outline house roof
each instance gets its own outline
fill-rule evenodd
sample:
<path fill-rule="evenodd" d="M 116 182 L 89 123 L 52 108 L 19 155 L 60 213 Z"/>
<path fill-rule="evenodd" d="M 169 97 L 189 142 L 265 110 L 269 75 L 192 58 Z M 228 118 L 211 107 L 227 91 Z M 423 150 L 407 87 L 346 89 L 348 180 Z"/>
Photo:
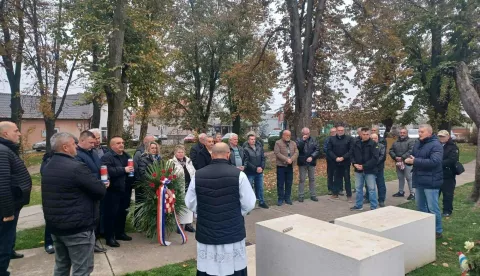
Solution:
<path fill-rule="evenodd" d="M 58 119 L 90 119 L 93 113 L 93 104 L 82 104 L 83 100 L 83 94 L 73 94 L 68 96 L 67 94 L 64 105 Z M 43 116 L 38 107 L 40 100 L 40 96 L 22 95 L 21 98 L 22 107 L 24 111 L 23 118 L 26 119 L 42 119 Z M 11 94 L 7 93 L 0 93 L 0 118 L 11 118 L 11 107 L 10 109 Z M 61 102 L 60 96 L 57 100 L 56 112 Z"/>

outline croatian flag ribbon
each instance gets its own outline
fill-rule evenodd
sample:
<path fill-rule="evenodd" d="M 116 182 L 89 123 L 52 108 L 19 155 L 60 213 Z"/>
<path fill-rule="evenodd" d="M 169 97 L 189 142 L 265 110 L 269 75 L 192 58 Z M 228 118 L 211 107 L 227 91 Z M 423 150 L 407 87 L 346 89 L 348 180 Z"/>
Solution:
<path fill-rule="evenodd" d="M 182 244 L 186 243 L 188 239 L 186 233 L 182 228 L 179 222 L 177 215 L 175 211 L 173 199 L 173 193 L 164 185 L 160 185 L 156 193 L 158 198 L 157 205 L 157 234 L 158 242 L 163 246 L 167 246 L 171 244 L 171 242 L 165 240 L 166 238 L 166 216 L 167 210 L 172 210 L 174 214 L 176 224 L 179 231 L 182 237 Z M 167 196 L 170 200 L 168 208 L 167 207 Z"/>

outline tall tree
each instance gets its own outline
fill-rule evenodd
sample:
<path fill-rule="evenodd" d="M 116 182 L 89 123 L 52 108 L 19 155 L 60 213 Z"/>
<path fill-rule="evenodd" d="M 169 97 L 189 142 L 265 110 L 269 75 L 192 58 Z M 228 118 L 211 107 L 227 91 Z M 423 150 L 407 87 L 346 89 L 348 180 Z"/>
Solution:
<path fill-rule="evenodd" d="M 108 62 L 107 67 L 108 69 L 109 83 L 105 84 L 105 89 L 108 105 L 108 117 L 107 122 L 108 140 L 115 136 L 122 136 L 123 132 L 124 110 L 124 105 L 127 94 L 127 84 L 126 73 L 127 67 L 123 62 L 123 52 L 125 29 L 127 1 L 125 0 L 116 0 L 114 3 L 114 8 L 112 24 L 112 31 L 108 39 L 109 46 L 108 49 Z"/>
<path fill-rule="evenodd" d="M 78 45 L 81 41 L 76 41 L 66 33 L 68 23 L 65 17 L 65 9 L 63 0 L 59 0 L 56 4 L 42 2 L 35 0 L 25 2 L 25 13 L 28 20 L 29 27 L 28 31 L 34 36 L 28 41 L 27 57 L 26 61 L 29 68 L 33 68 L 37 81 L 36 86 L 40 95 L 40 101 L 39 108 L 44 118 L 46 133 L 46 145 L 47 151 L 51 151 L 50 139 L 53 135 L 55 131 L 55 123 L 62 111 L 69 88 L 72 82 L 73 74 L 77 67 L 77 63 L 80 53 Z M 63 90 L 61 82 L 65 76 L 67 78 Z M 50 16 L 54 14 L 54 19 Z M 62 90 L 62 95 L 58 92 Z"/>
<path fill-rule="evenodd" d="M 0 39 L 0 53 L 2 57 L 2 67 L 4 67 L 10 87 L 11 99 L 10 107 L 11 109 L 11 121 L 17 124 L 17 126 L 21 129 L 22 116 L 24 112 L 22 108 L 20 93 L 21 95 L 21 80 L 23 60 L 23 55 L 25 43 L 25 31 L 24 16 L 25 0 L 0 0 L 0 23 L 3 35 Z"/>

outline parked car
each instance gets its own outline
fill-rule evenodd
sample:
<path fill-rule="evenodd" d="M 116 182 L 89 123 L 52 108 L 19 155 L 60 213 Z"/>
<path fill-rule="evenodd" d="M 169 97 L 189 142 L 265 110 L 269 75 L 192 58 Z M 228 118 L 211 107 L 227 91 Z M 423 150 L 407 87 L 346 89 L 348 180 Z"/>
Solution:
<path fill-rule="evenodd" d="M 225 134 L 222 138 L 222 140 L 226 139 L 230 139 L 230 138 L 233 133 L 229 133 Z"/>
<path fill-rule="evenodd" d="M 414 139 L 418 139 L 419 137 L 418 129 L 410 129 L 409 128 L 408 133 L 409 138 Z"/>
<path fill-rule="evenodd" d="M 269 133 L 268 138 L 273 137 L 279 137 L 281 132 L 281 131 L 279 128 L 278 130 L 276 129 L 274 130 L 273 130 Z"/>
<path fill-rule="evenodd" d="M 39 152 L 43 150 L 46 150 L 46 141 L 41 141 L 43 142 L 40 142 L 33 144 L 32 149 L 37 151 Z"/>
<path fill-rule="evenodd" d="M 196 140 L 195 136 L 193 134 L 189 134 L 185 137 L 184 138 L 184 143 L 194 143 Z"/>
<path fill-rule="evenodd" d="M 167 135 L 163 134 L 161 135 L 154 135 L 155 139 L 158 140 L 166 140 L 168 139 Z"/>

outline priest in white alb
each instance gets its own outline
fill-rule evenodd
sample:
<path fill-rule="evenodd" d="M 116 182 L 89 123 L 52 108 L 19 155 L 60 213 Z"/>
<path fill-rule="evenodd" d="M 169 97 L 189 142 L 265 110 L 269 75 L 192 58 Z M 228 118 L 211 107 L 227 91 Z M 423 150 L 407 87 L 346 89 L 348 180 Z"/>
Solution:
<path fill-rule="evenodd" d="M 197 229 L 196 233 L 197 247 L 197 276 L 247 276 L 246 235 L 244 216 L 255 207 L 256 197 L 246 175 L 237 168 L 228 163 L 230 152 L 229 146 L 224 143 L 218 143 L 213 147 L 211 164 L 197 171 L 190 184 L 185 199 L 186 206 L 192 211 L 197 213 Z"/>

